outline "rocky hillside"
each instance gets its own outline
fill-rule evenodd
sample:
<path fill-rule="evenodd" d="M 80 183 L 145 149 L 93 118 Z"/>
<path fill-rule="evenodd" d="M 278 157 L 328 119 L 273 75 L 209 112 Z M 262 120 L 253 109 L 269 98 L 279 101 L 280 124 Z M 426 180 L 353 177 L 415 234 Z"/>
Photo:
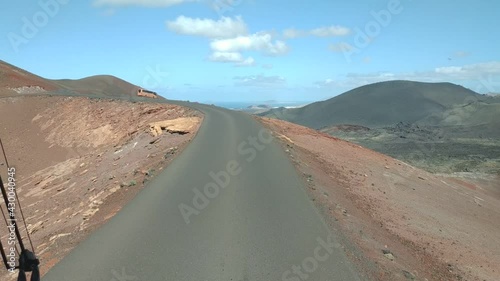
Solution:
<path fill-rule="evenodd" d="M 195 135 L 203 117 L 199 111 L 165 103 L 152 103 L 163 99 L 136 98 L 137 86 L 112 76 L 97 76 L 76 80 L 48 80 L 4 62 L 0 60 L 0 133 L 11 167 L 15 167 L 17 190 L 28 228 L 21 227 L 21 233 L 24 238 L 29 232 L 33 240 L 35 251 L 41 263 L 42 275 L 93 231 L 106 222 L 167 166 Z M 0 267 L 0 280 L 15 280 L 15 276 Z M 7 246 L 7 227 L 0 224 L 0 241 Z M 6 179 L 7 167 L 2 155 L 0 159 L 0 175 Z M 5 204 L 0 204 L 1 211 L 6 212 Z"/>
<path fill-rule="evenodd" d="M 500 280 L 499 262 L 500 238 L 500 180 L 498 176 L 464 173 L 451 176 L 435 175 L 393 158 L 311 129 L 275 119 L 261 118 L 260 121 L 271 129 L 303 177 L 311 200 L 317 207 L 330 227 L 343 234 L 343 249 L 368 276 L 367 280 L 481 280 L 495 281 Z M 425 129 L 402 123 L 391 129 L 409 134 L 425 134 Z M 353 131 L 365 130 L 354 126 Z"/>
<path fill-rule="evenodd" d="M 189 142 L 194 136 L 202 119 L 200 112 L 174 105 L 93 99 L 81 97 L 20 96 L 0 99 L 0 132 L 11 166 L 15 166 L 17 187 L 30 233 L 42 265 L 41 269 L 44 273 L 90 233 L 109 219 L 154 178 Z M 2 157 L 0 163 L 0 174 L 5 178 L 6 166 Z M 5 227 L 0 225 L 0 239 L 5 243 L 6 236 Z M 0 280 L 8 280 L 6 271 L 0 268 Z"/>

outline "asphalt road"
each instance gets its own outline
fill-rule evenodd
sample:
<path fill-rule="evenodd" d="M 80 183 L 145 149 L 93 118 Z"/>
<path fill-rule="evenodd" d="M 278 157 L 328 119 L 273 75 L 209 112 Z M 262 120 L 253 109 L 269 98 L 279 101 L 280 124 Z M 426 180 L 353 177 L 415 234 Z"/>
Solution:
<path fill-rule="evenodd" d="M 58 281 L 101 280 L 107 281 L 160 280 L 193 281 L 298 280 L 344 281 L 359 280 L 358 275 L 308 197 L 302 182 L 283 150 L 253 118 L 245 114 L 209 106 L 194 104 L 189 105 L 205 112 L 205 120 L 195 139 L 175 160 L 112 219 L 75 248 L 72 252 L 46 274 L 42 279 Z"/>

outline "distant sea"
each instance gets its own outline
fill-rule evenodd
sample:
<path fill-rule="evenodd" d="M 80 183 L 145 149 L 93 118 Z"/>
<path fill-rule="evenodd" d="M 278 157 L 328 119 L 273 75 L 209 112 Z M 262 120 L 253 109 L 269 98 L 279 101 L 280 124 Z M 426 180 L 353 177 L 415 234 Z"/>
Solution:
<path fill-rule="evenodd" d="M 230 109 L 236 110 L 240 110 L 245 109 L 251 106 L 264 105 L 265 105 L 269 106 L 273 108 L 286 107 L 291 108 L 296 107 L 300 107 L 308 104 L 312 102 L 306 102 L 302 101 L 304 102 L 215 102 L 214 104 L 218 106 Z"/>

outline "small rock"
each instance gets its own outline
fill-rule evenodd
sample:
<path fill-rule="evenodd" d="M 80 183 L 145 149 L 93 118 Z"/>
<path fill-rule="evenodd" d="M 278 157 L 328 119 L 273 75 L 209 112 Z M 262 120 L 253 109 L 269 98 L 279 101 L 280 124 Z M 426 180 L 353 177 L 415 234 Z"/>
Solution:
<path fill-rule="evenodd" d="M 382 253 L 383 253 L 385 257 L 392 261 L 396 258 L 394 256 L 393 254 L 390 250 L 384 249 L 382 249 Z"/>
<path fill-rule="evenodd" d="M 43 228 L 44 221 L 40 221 L 34 224 L 35 225 L 29 224 L 28 223 L 27 229 L 30 234 L 32 234 Z"/>
<path fill-rule="evenodd" d="M 392 261 L 396 258 L 392 255 L 394 254 L 387 253 L 389 254 L 384 254 L 385 257 Z"/>
<path fill-rule="evenodd" d="M 421 176 L 418 176 L 419 179 L 423 180 L 427 180 L 427 179 Z"/>
<path fill-rule="evenodd" d="M 97 209 L 101 204 L 102 206 L 102 201 L 95 200 L 88 206 L 92 209 Z"/>
<path fill-rule="evenodd" d="M 61 234 L 55 235 L 49 238 L 49 241 L 52 241 L 59 238 L 71 235 L 71 233 L 65 233 Z"/>
<path fill-rule="evenodd" d="M 83 218 L 83 220 L 87 220 L 95 214 L 100 209 L 96 208 L 92 208 L 88 210 L 82 214 Z"/>
<path fill-rule="evenodd" d="M 405 270 L 403 270 L 403 273 L 405 277 L 409 280 L 415 280 L 416 278 L 416 276 L 410 272 L 409 272 Z"/>
<path fill-rule="evenodd" d="M 447 266 L 448 268 L 448 270 L 451 274 L 453 271 L 453 265 L 452 264 L 448 264 Z"/>

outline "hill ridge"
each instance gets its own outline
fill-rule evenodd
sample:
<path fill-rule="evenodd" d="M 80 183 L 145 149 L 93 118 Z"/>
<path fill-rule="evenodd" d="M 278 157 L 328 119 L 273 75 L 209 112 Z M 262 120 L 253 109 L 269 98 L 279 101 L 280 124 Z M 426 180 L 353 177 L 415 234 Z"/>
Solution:
<path fill-rule="evenodd" d="M 106 74 L 94 75 L 78 79 L 49 79 L 42 77 L 18 67 L 1 60 L 0 61 L 0 96 L 14 96 L 22 94 L 39 94 L 48 93 L 69 92 L 76 95 L 87 96 L 118 97 L 135 97 L 137 92 L 140 87 L 115 76 Z"/>
<path fill-rule="evenodd" d="M 433 83 L 404 80 L 397 80 L 373 83 L 356 88 L 329 99 L 310 104 L 301 108 L 291 109 L 278 108 L 262 114 L 260 116 L 273 117 L 317 129 L 334 125 L 347 124 L 359 125 L 369 127 L 380 127 L 393 125 L 399 122 L 406 122 L 413 123 L 423 119 L 427 116 L 439 114 L 456 106 L 478 101 L 484 99 L 482 95 L 462 86 L 447 82 L 439 82 Z"/>

